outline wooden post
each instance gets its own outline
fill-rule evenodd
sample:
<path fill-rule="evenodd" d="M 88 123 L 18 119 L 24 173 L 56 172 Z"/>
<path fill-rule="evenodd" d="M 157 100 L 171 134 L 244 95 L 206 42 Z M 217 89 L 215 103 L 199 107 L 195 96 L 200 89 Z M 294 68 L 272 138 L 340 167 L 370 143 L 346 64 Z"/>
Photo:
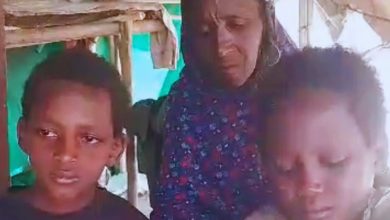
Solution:
<path fill-rule="evenodd" d="M 132 31 L 133 23 L 131 22 L 121 22 L 120 27 L 119 51 L 121 64 L 122 79 L 129 90 L 129 91 L 131 95 L 132 83 L 132 65 L 131 60 L 132 56 L 131 56 L 132 38 Z"/>
<path fill-rule="evenodd" d="M 127 21 L 125 22 L 121 22 L 120 27 L 120 31 L 118 47 L 120 60 L 120 64 L 122 76 L 122 80 L 123 80 L 129 91 L 131 98 L 132 92 L 132 57 L 131 53 L 132 43 L 133 21 Z M 135 206 L 137 206 L 137 176 L 138 170 L 137 166 L 136 149 L 132 135 L 129 135 L 130 139 L 126 151 L 127 168 L 128 178 L 128 198 L 129 202 Z"/>
<path fill-rule="evenodd" d="M 108 37 L 109 42 L 110 56 L 110 61 L 112 64 L 113 65 L 117 67 L 117 49 L 115 44 L 114 37 L 113 35 L 109 36 Z"/>
<path fill-rule="evenodd" d="M 119 56 L 119 35 L 114 35 L 113 38 L 114 47 L 115 51 L 115 65 L 117 66 L 118 70 L 120 69 Z"/>
<path fill-rule="evenodd" d="M 300 0 L 299 3 L 299 47 L 302 48 L 306 46 L 310 46 L 310 28 L 312 24 L 313 12 L 314 3 L 313 0 Z"/>
<path fill-rule="evenodd" d="M 6 192 L 9 186 L 9 154 L 8 137 L 7 114 L 7 104 L 6 99 L 7 95 L 6 94 L 7 90 L 6 69 L 6 64 L 5 57 L 6 59 L 5 40 L 4 21 L 3 0 L 0 0 L 0 194 Z"/>

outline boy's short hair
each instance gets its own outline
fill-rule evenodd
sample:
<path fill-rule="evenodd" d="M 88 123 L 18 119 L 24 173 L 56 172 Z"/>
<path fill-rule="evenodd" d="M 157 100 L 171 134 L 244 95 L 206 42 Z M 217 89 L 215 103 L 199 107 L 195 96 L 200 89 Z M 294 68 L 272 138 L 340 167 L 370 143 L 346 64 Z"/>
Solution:
<path fill-rule="evenodd" d="M 98 89 L 103 89 L 109 93 L 111 101 L 112 111 L 112 118 L 115 136 L 119 136 L 126 127 L 128 108 L 130 104 L 130 99 L 128 91 L 121 81 L 119 72 L 111 65 L 101 58 L 86 49 L 70 49 L 51 56 L 35 67 L 31 75 L 26 82 L 24 92 L 22 99 L 22 117 L 28 120 L 33 106 L 38 98 L 39 87 L 43 84 L 53 80 L 61 80 L 68 81 L 72 83 L 78 83 Z"/>
<path fill-rule="evenodd" d="M 376 75 L 376 70 L 372 67 L 359 55 L 339 46 L 329 48 L 307 48 L 282 57 L 279 63 L 274 66 L 263 78 L 262 85 L 260 88 L 264 113 L 265 118 L 278 111 L 278 102 L 294 97 L 297 91 L 303 89 L 308 89 L 312 90 L 323 89 L 339 94 L 347 100 L 349 109 L 356 121 L 368 145 L 374 144 L 385 135 L 385 127 L 386 111 L 384 105 L 384 97 L 382 89 Z"/>

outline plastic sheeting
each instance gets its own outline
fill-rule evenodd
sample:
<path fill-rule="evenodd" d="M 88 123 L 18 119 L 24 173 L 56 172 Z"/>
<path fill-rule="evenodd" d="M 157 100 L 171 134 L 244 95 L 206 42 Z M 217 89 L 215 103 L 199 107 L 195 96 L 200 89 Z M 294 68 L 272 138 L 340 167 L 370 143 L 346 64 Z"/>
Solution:
<path fill-rule="evenodd" d="M 383 41 L 390 42 L 390 1 L 386 0 L 317 0 L 319 8 L 324 18 L 327 22 L 328 27 L 332 36 L 333 40 L 336 41 L 340 35 L 344 27 L 344 24 L 347 18 L 347 11 L 355 11 L 363 14 L 365 19 L 369 24 L 376 32 L 381 37 Z"/>

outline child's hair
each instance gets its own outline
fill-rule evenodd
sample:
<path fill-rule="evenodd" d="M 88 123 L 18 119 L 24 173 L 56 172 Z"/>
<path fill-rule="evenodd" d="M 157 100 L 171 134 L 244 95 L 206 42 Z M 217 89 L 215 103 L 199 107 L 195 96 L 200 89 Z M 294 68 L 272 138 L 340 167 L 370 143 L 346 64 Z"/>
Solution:
<path fill-rule="evenodd" d="M 54 55 L 50 56 L 44 61 L 36 66 L 27 81 L 25 85 L 24 93 L 22 99 L 22 117 L 28 120 L 33 106 L 39 98 L 38 90 L 41 85 L 45 83 L 49 83 L 53 80 L 62 80 L 74 83 L 78 83 L 98 89 L 103 89 L 109 93 L 111 101 L 112 111 L 112 118 L 114 130 L 114 134 L 116 137 L 122 134 L 123 129 L 125 129 L 128 117 L 127 115 L 130 102 L 129 95 L 125 86 L 121 81 L 119 72 L 111 65 L 101 58 L 89 51 L 84 49 L 70 49 Z"/>
<path fill-rule="evenodd" d="M 368 145 L 376 144 L 379 139 L 384 137 L 385 133 L 385 125 L 386 111 L 384 105 L 384 95 L 380 84 L 376 76 L 376 70 L 367 64 L 360 55 L 345 49 L 339 46 L 324 49 L 318 48 L 307 48 L 282 57 L 279 63 L 272 68 L 269 73 L 265 75 L 260 88 L 264 113 L 264 117 L 268 117 L 278 111 L 278 102 L 289 99 L 295 96 L 297 91 L 304 89 L 316 90 L 323 89 L 338 94 L 347 100 L 349 109 L 356 121 Z M 266 134 L 266 127 L 263 127 Z"/>

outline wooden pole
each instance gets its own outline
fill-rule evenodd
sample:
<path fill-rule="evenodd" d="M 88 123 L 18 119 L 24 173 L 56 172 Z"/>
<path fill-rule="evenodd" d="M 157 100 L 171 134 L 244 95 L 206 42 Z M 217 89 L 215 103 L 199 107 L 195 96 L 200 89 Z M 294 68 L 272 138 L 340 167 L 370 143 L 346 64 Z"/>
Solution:
<path fill-rule="evenodd" d="M 110 61 L 112 65 L 117 66 L 116 57 L 117 50 L 116 49 L 114 40 L 114 36 L 112 35 L 110 36 L 108 36 L 109 43 L 110 57 Z"/>
<path fill-rule="evenodd" d="M 113 38 L 114 47 L 115 51 L 115 59 L 114 57 L 115 61 L 115 65 L 118 69 L 118 70 L 120 69 L 119 56 L 119 48 L 118 50 L 119 44 L 119 35 L 114 35 Z"/>
<path fill-rule="evenodd" d="M 6 69 L 6 61 L 5 40 L 4 21 L 3 0 L 0 0 L 0 194 L 6 192 L 9 186 L 9 154 L 8 137 L 7 114 L 7 104 L 6 95 L 7 90 Z"/>
<path fill-rule="evenodd" d="M 314 3 L 313 0 L 299 0 L 299 47 L 302 48 L 306 46 L 310 46 L 310 29 L 312 24 L 313 12 Z"/>
<path fill-rule="evenodd" d="M 127 22 L 121 22 L 120 27 L 119 43 L 118 45 L 122 78 L 129 91 L 131 98 L 132 94 L 132 56 L 131 52 L 132 44 L 133 22 L 131 20 Z M 129 202 L 135 206 L 137 206 L 137 174 L 138 170 L 137 166 L 136 149 L 134 138 L 129 134 L 129 142 L 126 151 L 127 168 L 128 178 L 128 198 Z"/>

